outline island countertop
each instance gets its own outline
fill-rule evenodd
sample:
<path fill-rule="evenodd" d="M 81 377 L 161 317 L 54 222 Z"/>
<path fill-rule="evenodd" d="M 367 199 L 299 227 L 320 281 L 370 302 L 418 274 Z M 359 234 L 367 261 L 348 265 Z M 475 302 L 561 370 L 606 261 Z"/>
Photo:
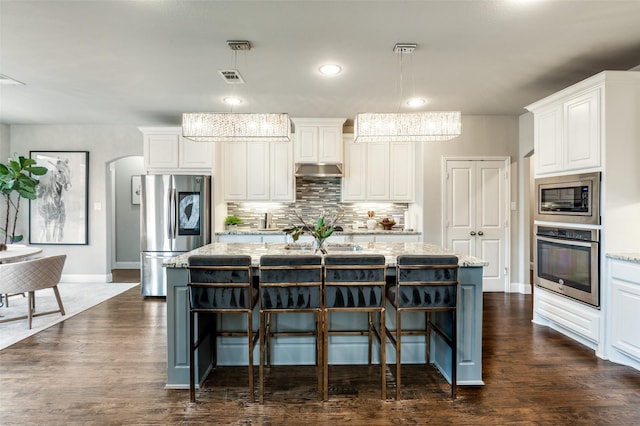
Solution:
<path fill-rule="evenodd" d="M 452 254 L 458 256 L 460 267 L 480 267 L 487 266 L 488 262 L 469 255 L 457 253 L 433 244 L 420 242 L 391 243 L 387 242 L 377 242 L 375 243 L 329 243 L 326 247 L 328 252 L 334 254 L 344 253 L 373 254 L 381 254 L 385 256 L 387 267 L 396 267 L 396 256 L 405 254 L 426 255 L 433 255 Z M 188 264 L 188 258 L 192 255 L 234 255 L 243 254 L 250 255 L 252 259 L 252 266 L 258 267 L 262 255 L 271 254 L 284 255 L 309 254 L 313 252 L 311 244 L 257 243 L 213 243 L 164 261 L 164 266 L 170 268 L 186 268 Z M 355 245 L 358 250 L 353 250 Z"/>

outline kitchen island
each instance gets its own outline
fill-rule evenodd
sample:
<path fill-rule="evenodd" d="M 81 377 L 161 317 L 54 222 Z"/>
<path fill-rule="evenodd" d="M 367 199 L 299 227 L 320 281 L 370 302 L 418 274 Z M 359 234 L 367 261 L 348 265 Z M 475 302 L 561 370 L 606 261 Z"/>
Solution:
<path fill-rule="evenodd" d="M 260 257 L 265 254 L 295 255 L 312 253 L 310 245 L 293 245 L 270 243 L 213 243 L 165 261 L 167 280 L 167 388 L 189 388 L 189 320 L 187 290 L 188 273 L 187 266 L 189 256 L 199 254 L 247 254 L 251 256 L 255 274 L 257 275 Z M 460 265 L 459 278 L 460 285 L 457 329 L 458 343 L 458 362 L 457 379 L 458 385 L 482 385 L 482 283 L 482 271 L 487 262 L 470 256 L 453 253 L 458 256 Z M 388 276 L 395 275 L 396 257 L 403 254 L 453 254 L 450 250 L 432 244 L 414 243 L 365 243 L 357 245 L 336 243 L 327 247 L 329 253 L 372 253 L 385 255 Z M 292 339 L 273 344 L 272 364 L 314 364 L 315 346 L 313 338 L 301 337 L 291 344 Z M 329 364 L 367 364 L 367 337 L 335 336 L 330 347 Z M 217 344 L 218 365 L 244 365 L 248 362 L 244 338 L 220 338 Z M 403 338 L 402 363 L 425 363 L 425 336 L 408 336 Z M 434 334 L 431 340 L 431 360 L 449 381 L 451 368 L 449 347 Z M 212 367 L 211 356 L 214 349 L 213 342 L 203 342 L 196 355 L 196 377 L 198 382 L 205 378 Z M 314 327 L 312 315 L 281 315 L 275 327 L 309 329 Z M 343 313 L 344 317 L 339 320 L 341 326 L 361 328 L 363 319 L 355 313 Z M 414 313 L 403 316 L 404 326 L 424 327 L 424 315 Z M 225 319 L 222 328 L 235 330 L 243 328 L 243 315 L 238 314 L 236 321 Z M 395 329 L 395 309 L 388 303 L 386 319 L 389 328 Z M 387 363 L 395 364 L 395 352 L 388 343 Z M 258 307 L 254 312 L 254 325 L 258 325 Z M 257 347 L 254 360 L 259 360 Z M 441 315 L 443 323 L 447 316 Z"/>

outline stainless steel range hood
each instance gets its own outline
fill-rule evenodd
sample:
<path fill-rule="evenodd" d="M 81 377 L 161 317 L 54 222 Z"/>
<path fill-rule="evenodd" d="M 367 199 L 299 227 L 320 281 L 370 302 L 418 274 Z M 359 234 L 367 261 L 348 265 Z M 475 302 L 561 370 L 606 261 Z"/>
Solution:
<path fill-rule="evenodd" d="M 342 164 L 335 164 L 313 163 L 295 163 L 295 177 L 343 177 Z"/>

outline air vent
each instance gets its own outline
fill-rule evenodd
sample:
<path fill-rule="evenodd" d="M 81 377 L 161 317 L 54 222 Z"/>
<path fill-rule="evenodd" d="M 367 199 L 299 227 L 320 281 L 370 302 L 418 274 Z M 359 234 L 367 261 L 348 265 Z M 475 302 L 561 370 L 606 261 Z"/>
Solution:
<path fill-rule="evenodd" d="M 243 84 L 245 83 L 243 79 L 238 70 L 231 69 L 233 70 L 218 70 L 218 71 L 227 84 Z"/>

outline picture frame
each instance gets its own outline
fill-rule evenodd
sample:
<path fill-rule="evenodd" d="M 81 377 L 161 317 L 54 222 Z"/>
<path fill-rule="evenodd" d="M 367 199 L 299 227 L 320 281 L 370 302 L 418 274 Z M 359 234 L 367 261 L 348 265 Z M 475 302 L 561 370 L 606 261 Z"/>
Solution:
<path fill-rule="evenodd" d="M 36 200 L 29 200 L 29 243 L 33 245 L 88 245 L 88 192 L 89 170 L 89 151 L 30 151 L 30 158 L 35 160 L 38 166 L 48 167 L 49 171 L 44 175 L 39 177 L 39 183 L 36 187 Z"/>
<path fill-rule="evenodd" d="M 141 202 L 141 177 L 138 175 L 132 175 L 131 178 L 131 205 L 139 205 Z"/>

